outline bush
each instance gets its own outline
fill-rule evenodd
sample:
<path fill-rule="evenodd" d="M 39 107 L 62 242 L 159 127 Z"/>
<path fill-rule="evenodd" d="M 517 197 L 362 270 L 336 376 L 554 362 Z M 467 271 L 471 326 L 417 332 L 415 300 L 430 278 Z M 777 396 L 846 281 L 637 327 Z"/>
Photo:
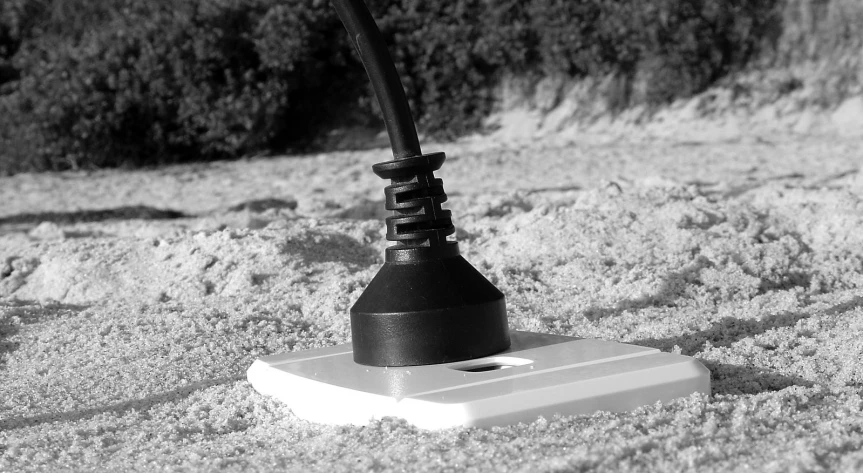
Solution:
<path fill-rule="evenodd" d="M 36 41 L 21 53 L 25 80 L 21 80 L 11 100 L 21 113 L 35 117 L 49 146 L 41 154 L 63 159 L 50 161 L 50 168 L 130 165 L 229 158 L 265 151 L 279 142 L 295 142 L 309 135 L 318 123 L 325 122 L 329 106 L 347 94 L 331 93 L 331 82 L 323 77 L 339 69 L 337 64 L 315 60 L 320 57 L 333 57 L 333 42 L 320 40 L 320 30 L 337 26 L 329 14 L 317 12 L 310 2 L 297 2 L 293 11 L 275 1 L 249 1 L 222 0 L 167 4 L 129 2 L 123 12 L 69 46 L 52 40 Z"/>
<path fill-rule="evenodd" d="M 364 73 L 333 10 L 325 0 L 105 0 L 9 0 L 0 12 L 0 106 L 6 116 L 0 119 L 0 172 L 150 164 L 231 158 L 305 146 L 330 127 L 372 120 L 377 106 Z M 652 0 L 641 2 L 618 0 L 368 0 L 392 52 L 420 127 L 436 136 L 451 137 L 477 127 L 493 105 L 493 88 L 503 72 L 523 73 L 538 70 L 578 77 L 616 74 L 644 81 L 645 101 L 657 103 L 698 92 L 730 70 L 745 64 L 757 49 L 764 24 L 773 20 L 775 0 Z"/>
<path fill-rule="evenodd" d="M 379 24 L 390 47 L 391 54 L 398 67 L 411 107 L 419 126 L 439 136 L 450 137 L 478 126 L 482 117 L 491 111 L 495 73 L 509 62 L 507 57 L 499 53 L 507 47 L 504 38 L 490 37 L 486 28 L 498 26 L 485 24 L 479 21 L 488 11 L 488 2 L 481 0 L 418 2 L 411 0 L 401 0 L 389 3 L 386 10 L 377 2 L 370 5 L 380 19 Z"/>
<path fill-rule="evenodd" d="M 532 25 L 537 29 L 543 66 L 547 71 L 564 73 L 572 77 L 605 75 L 611 73 L 623 74 L 632 78 L 637 74 L 645 78 L 643 101 L 653 104 L 662 103 L 699 92 L 732 69 L 744 66 L 753 56 L 762 42 L 762 37 L 768 26 L 778 21 L 778 0 L 657 0 L 638 2 L 615 0 L 599 0 L 588 2 L 561 0 L 533 0 L 529 7 Z"/>

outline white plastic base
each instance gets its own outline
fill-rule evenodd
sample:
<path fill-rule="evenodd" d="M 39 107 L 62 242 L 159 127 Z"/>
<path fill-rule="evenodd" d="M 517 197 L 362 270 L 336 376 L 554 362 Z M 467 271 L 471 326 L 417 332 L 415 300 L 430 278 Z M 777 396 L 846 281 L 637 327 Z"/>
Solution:
<path fill-rule="evenodd" d="M 710 372 L 691 357 L 661 352 L 656 349 L 614 342 L 526 332 L 512 332 L 512 348 L 505 352 L 485 358 L 445 364 L 394 368 L 371 367 L 353 363 L 351 344 L 265 357 L 255 361 L 248 371 L 248 380 L 257 391 L 285 402 L 297 416 L 306 420 L 330 424 L 365 424 L 374 419 L 390 416 L 402 418 L 420 428 L 435 429 L 459 426 L 491 426 L 533 421 L 539 416 L 589 414 L 599 410 L 624 411 L 661 401 L 665 402 L 697 392 L 710 394 Z"/>

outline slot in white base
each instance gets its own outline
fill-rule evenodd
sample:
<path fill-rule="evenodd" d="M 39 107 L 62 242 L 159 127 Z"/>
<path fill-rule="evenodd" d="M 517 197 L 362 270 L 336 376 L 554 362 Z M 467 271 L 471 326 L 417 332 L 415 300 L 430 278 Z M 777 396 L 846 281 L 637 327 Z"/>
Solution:
<path fill-rule="evenodd" d="M 511 333 L 512 347 L 506 351 L 486 358 L 436 365 L 388 368 L 364 366 L 353 362 L 351 344 L 259 358 L 248 370 L 248 380 L 257 391 L 284 401 L 301 419 L 330 424 L 367 424 L 370 420 L 390 416 L 402 418 L 420 428 L 435 429 L 462 426 L 484 427 L 534 421 L 539 416 L 588 414 L 601 410 L 620 412 L 661 401 L 665 402 L 697 392 L 710 394 L 710 373 L 703 365 L 689 357 L 622 343 L 517 331 Z"/>

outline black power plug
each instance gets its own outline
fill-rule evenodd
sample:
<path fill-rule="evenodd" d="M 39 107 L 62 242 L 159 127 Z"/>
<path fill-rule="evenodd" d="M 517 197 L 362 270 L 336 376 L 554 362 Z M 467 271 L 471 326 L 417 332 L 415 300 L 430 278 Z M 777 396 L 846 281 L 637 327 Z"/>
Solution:
<path fill-rule="evenodd" d="M 381 34 L 363 0 L 333 0 L 333 5 L 347 30 L 368 74 L 384 117 L 395 159 L 373 166 L 373 171 L 382 178 L 391 180 L 391 184 L 385 188 L 386 208 L 394 213 L 387 220 L 387 239 L 396 243 L 387 249 L 384 265 L 350 310 L 354 362 L 374 366 L 407 366 L 445 363 L 482 357 L 503 351 L 510 347 L 504 295 L 460 255 L 457 242 L 446 239 L 455 232 L 450 211 L 440 207 L 447 199 L 442 180 L 433 175 L 445 161 L 445 153 L 423 154 L 402 85 Z"/>

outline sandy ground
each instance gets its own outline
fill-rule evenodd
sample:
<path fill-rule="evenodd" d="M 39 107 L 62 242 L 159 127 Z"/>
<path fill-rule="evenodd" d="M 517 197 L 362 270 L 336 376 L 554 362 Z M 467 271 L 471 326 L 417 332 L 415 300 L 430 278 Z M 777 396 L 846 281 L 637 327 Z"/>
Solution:
<path fill-rule="evenodd" d="M 761 137 L 708 144 L 691 140 L 581 142 L 562 139 L 504 147 L 485 140 L 425 148 L 449 153 L 442 171 L 463 254 L 507 295 L 511 328 L 630 342 L 694 356 L 712 370 L 713 393 L 623 413 L 547 419 L 502 428 L 423 431 L 391 418 L 363 427 L 331 427 L 301 421 L 281 404 L 256 393 L 245 380 L 245 369 L 260 355 L 345 343 L 350 333 L 347 311 L 383 261 L 383 183 L 368 170 L 372 163 L 389 159 L 385 150 L 186 166 L 141 171 L 22 175 L 0 181 L 0 471 L 353 471 L 863 471 L 863 173 L 863 140 Z"/>

